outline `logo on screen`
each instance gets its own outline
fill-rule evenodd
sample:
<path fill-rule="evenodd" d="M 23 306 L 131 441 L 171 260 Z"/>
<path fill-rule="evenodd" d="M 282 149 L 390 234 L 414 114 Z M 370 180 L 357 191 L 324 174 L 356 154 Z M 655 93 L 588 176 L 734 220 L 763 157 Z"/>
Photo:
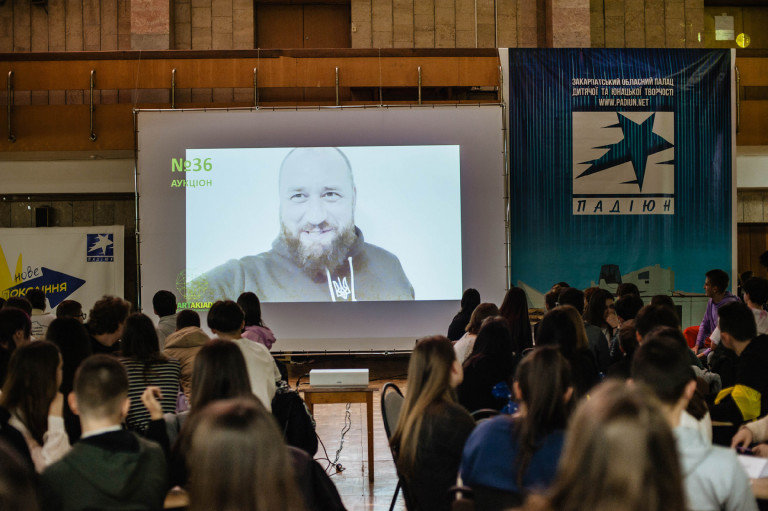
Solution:
<path fill-rule="evenodd" d="M 107 234 L 87 234 L 87 244 L 86 262 L 114 262 L 114 242 L 112 233 Z"/>
<path fill-rule="evenodd" d="M 674 112 L 573 112 L 573 213 L 581 215 L 664 214 L 674 214 L 675 174 L 674 123 Z"/>

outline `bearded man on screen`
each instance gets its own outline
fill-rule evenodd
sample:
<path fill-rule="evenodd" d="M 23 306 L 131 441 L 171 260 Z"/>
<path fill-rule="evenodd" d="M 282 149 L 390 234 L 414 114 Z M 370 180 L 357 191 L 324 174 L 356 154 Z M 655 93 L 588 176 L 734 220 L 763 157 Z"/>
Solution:
<path fill-rule="evenodd" d="M 270 251 L 236 260 L 231 260 L 207 272 L 202 278 L 208 282 L 208 299 L 236 299 L 243 291 L 253 291 L 264 302 L 329 301 L 381 301 L 414 299 L 414 291 L 397 257 L 384 249 L 365 242 L 361 231 L 354 224 L 356 192 L 351 166 L 346 156 L 338 148 L 295 148 L 288 153 L 280 166 L 279 189 L 281 230 Z"/>

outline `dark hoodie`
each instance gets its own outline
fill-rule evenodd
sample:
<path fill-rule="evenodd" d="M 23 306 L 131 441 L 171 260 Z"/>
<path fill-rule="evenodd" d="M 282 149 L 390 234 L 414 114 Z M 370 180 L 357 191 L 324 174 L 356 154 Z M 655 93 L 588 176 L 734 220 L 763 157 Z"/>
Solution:
<path fill-rule="evenodd" d="M 365 242 L 361 231 L 355 227 L 357 238 L 348 252 L 348 257 L 338 268 L 330 268 L 313 276 L 308 275 L 295 260 L 289 247 L 281 237 L 274 241 L 272 250 L 237 260 L 233 259 L 211 270 L 193 283 L 198 286 L 207 288 L 206 300 L 235 299 L 244 291 L 253 291 L 264 302 L 330 301 L 369 301 L 414 300 L 414 291 L 397 257 L 388 251 Z"/>
<path fill-rule="evenodd" d="M 166 463 L 163 451 L 157 444 L 147 441 L 128 431 L 115 431 L 87 438 L 77 442 L 66 456 L 46 469 L 42 475 L 43 479 L 60 499 L 61 511 L 92 510 L 132 511 L 161 510 L 168 489 Z"/>

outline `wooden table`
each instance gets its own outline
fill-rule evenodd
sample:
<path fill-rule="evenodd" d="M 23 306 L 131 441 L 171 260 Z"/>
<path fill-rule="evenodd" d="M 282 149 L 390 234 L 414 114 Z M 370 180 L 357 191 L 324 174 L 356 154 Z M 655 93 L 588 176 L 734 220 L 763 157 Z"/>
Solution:
<path fill-rule="evenodd" d="M 368 478 L 370 482 L 374 482 L 374 455 L 373 410 L 373 393 L 379 389 L 371 386 L 364 387 L 360 386 L 356 387 L 352 386 L 348 387 L 316 387 L 309 386 L 302 389 L 305 401 L 310 413 L 314 413 L 313 409 L 315 404 L 352 403 L 365 403 L 367 412 L 368 474 Z"/>

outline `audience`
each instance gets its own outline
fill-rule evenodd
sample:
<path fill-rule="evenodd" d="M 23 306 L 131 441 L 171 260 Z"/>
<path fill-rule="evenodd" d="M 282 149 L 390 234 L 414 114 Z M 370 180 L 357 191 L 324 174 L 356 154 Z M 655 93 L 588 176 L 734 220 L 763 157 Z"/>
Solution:
<path fill-rule="evenodd" d="M 30 301 L 25 297 L 19 296 L 17 297 L 12 297 L 8 298 L 3 306 L 4 308 L 9 307 L 14 307 L 23 310 L 30 317 L 32 313 L 32 305 Z"/>
<path fill-rule="evenodd" d="M 679 329 L 666 327 L 652 331 L 638 349 L 632 364 L 632 377 L 634 382 L 649 388 L 660 401 L 662 410 L 675 434 L 689 508 L 697 510 L 721 510 L 725 511 L 746 510 L 757 510 L 756 502 L 752 494 L 749 481 L 736 456 L 735 451 L 712 445 L 697 429 L 683 426 L 681 418 L 696 390 L 697 383 L 686 352 L 687 347 Z"/>
<path fill-rule="evenodd" d="M 63 395 L 58 391 L 62 378 L 62 361 L 58 348 L 52 343 L 45 341 L 38 341 L 17 348 L 12 355 L 0 398 L 0 406 L 10 414 L 7 424 L 20 432 L 23 436 L 36 471 L 41 473 L 45 467 L 56 461 L 69 451 L 70 447 L 63 421 Z"/>
<path fill-rule="evenodd" d="M 618 335 L 618 350 L 620 355 L 619 360 L 613 363 L 609 368 L 606 374 L 607 378 L 617 378 L 623 380 L 630 378 L 632 359 L 636 350 L 639 345 L 636 332 L 635 321 L 631 319 L 622 323 Z"/>
<path fill-rule="evenodd" d="M 463 365 L 464 378 L 457 390 L 459 403 L 471 412 L 481 409 L 493 409 L 500 410 L 508 403 L 506 398 L 498 398 L 493 395 L 493 388 L 498 384 L 510 385 L 515 369 L 517 360 L 512 347 L 512 339 L 507 320 L 499 315 L 485 320 L 479 332 L 471 354 Z"/>
<path fill-rule="evenodd" d="M 192 383 L 194 371 L 193 370 L 196 357 L 201 349 L 210 339 L 206 333 L 198 326 L 188 326 L 182 328 L 171 334 L 166 338 L 165 349 L 161 352 L 170 359 L 175 359 L 179 361 L 180 365 L 180 382 L 185 398 L 190 403 L 192 399 Z M 182 311 L 178 313 L 177 321 L 186 315 L 185 312 L 195 312 L 193 311 Z M 195 313 L 198 320 L 199 326 L 199 316 Z"/>
<path fill-rule="evenodd" d="M 109 354 L 116 355 L 120 349 L 119 341 L 122 335 L 124 326 L 131 309 L 131 303 L 114 296 L 105 296 L 96 302 L 90 311 L 87 326 L 91 340 L 92 354 Z"/>
<path fill-rule="evenodd" d="M 465 328 L 465 333 L 459 340 L 454 343 L 454 348 L 458 361 L 463 364 L 472 352 L 478 334 L 484 320 L 490 317 L 497 316 L 499 311 L 495 304 L 489 303 L 480 303 L 472 313 L 469 321 Z"/>
<path fill-rule="evenodd" d="M 686 507 L 680 464 L 677 457 L 675 439 L 657 401 L 648 393 L 636 388 L 629 388 L 623 382 L 612 380 L 599 386 L 589 398 L 581 401 L 569 426 L 555 481 L 547 495 L 531 498 L 524 509 L 536 511 L 685 511 Z"/>
<path fill-rule="evenodd" d="M 37 288 L 33 288 L 28 290 L 25 296 L 29 300 L 32 305 L 32 311 L 30 317 L 32 325 L 32 338 L 40 340 L 45 338 L 46 332 L 49 324 L 55 319 L 55 316 L 49 312 L 45 312 L 46 308 L 46 293 L 41 289 Z"/>
<path fill-rule="evenodd" d="M 609 352 L 610 360 L 614 363 L 620 361 L 623 357 L 623 353 L 620 349 L 619 344 L 619 340 L 620 330 L 623 324 L 628 321 L 633 320 L 644 304 L 639 295 L 632 293 L 623 295 L 617 299 L 614 305 L 614 309 L 618 320 L 618 327 L 615 331 L 614 337 L 610 341 L 610 348 Z"/>
<path fill-rule="evenodd" d="M 78 302 L 74 300 L 63 300 L 56 308 L 56 317 L 60 319 L 69 318 L 73 318 L 82 323 L 84 322 L 85 316 L 82 311 L 82 305 Z"/>
<path fill-rule="evenodd" d="M 601 369 L 600 362 L 601 358 L 604 363 L 610 360 L 609 346 L 604 347 L 602 342 L 605 338 L 599 326 L 593 325 L 582 319 L 584 329 L 587 337 L 589 350 L 592 352 L 598 372 L 604 372 L 607 367 Z M 569 305 L 576 309 L 579 315 L 583 316 L 585 305 L 585 293 L 575 288 L 566 288 L 561 291 L 559 299 L 560 306 Z M 599 288 L 592 288 L 590 295 L 599 290 Z M 604 350 L 599 354 L 596 350 Z"/>
<path fill-rule="evenodd" d="M 190 309 L 185 309 L 178 312 L 176 318 L 176 331 L 178 331 L 188 327 L 201 327 L 201 322 L 199 314 L 195 311 Z"/>
<path fill-rule="evenodd" d="M 768 334 L 768 313 L 763 309 L 768 300 L 768 280 L 757 277 L 751 277 L 743 283 L 743 291 L 744 301 L 753 312 L 758 334 Z M 719 325 L 710 336 L 712 343 L 716 345 L 720 344 L 721 332 Z"/>
<path fill-rule="evenodd" d="M 573 393 L 569 364 L 556 347 L 538 347 L 518 365 L 513 392 L 520 405 L 520 411 L 514 416 L 502 415 L 479 424 L 469 437 L 464 447 L 461 466 L 462 482 L 473 489 L 476 508 L 486 510 L 505 509 L 522 505 L 524 498 L 528 491 L 545 491 L 553 481 L 561 451 Z"/>
<path fill-rule="evenodd" d="M 450 498 L 447 490 L 455 484 L 464 444 L 475 424 L 468 412 L 455 402 L 453 390 L 461 383 L 463 374 L 461 365 L 456 358 L 449 340 L 441 336 L 431 336 L 418 341 L 411 355 L 408 368 L 407 390 L 397 423 L 391 438 L 391 444 L 397 453 L 397 471 L 406 482 L 404 490 L 410 494 L 416 508 L 421 509 L 450 510 Z M 505 320 L 501 319 L 493 323 L 501 323 L 509 335 Z"/>
<path fill-rule="evenodd" d="M 705 356 L 709 352 L 705 342 L 716 328 L 718 324 L 718 312 L 719 308 L 728 303 L 739 301 L 738 297 L 732 294 L 728 291 L 729 279 L 728 273 L 719 269 L 713 269 L 706 273 L 704 288 L 706 295 L 709 299 L 703 318 L 698 331 L 696 342 L 696 354 L 700 356 Z"/>
<path fill-rule="evenodd" d="M 44 509 L 41 501 L 39 487 L 36 475 L 32 469 L 28 460 L 21 455 L 10 445 L 2 439 L 0 434 L 0 508 L 4 511 L 39 511 Z"/>
<path fill-rule="evenodd" d="M 176 330 L 176 314 L 177 304 L 175 295 L 171 292 L 166 290 L 160 290 L 155 293 L 152 300 L 154 314 L 159 318 L 156 330 L 159 346 L 159 350 L 163 350 L 165 346 L 166 337 Z"/>
<path fill-rule="evenodd" d="M 640 298 L 640 292 L 636 284 L 632 283 L 622 283 L 617 286 L 616 292 L 616 297 L 619 298 L 631 295 L 633 295 Z"/>
<path fill-rule="evenodd" d="M 524 290 L 517 287 L 511 287 L 507 292 L 499 309 L 499 315 L 507 320 L 512 338 L 512 351 L 518 358 L 526 349 L 533 347 L 533 336 L 528 311 L 528 300 Z"/>
<path fill-rule="evenodd" d="M 10 360 L 15 348 L 31 343 L 31 323 L 28 315 L 23 310 L 13 307 L 3 307 L 0 311 L 0 386 L 5 381 Z"/>
<path fill-rule="evenodd" d="M 260 302 L 256 294 L 251 292 L 244 292 L 238 298 L 237 303 L 242 308 L 244 315 L 245 326 L 242 332 L 242 337 L 262 344 L 269 350 L 276 340 L 273 332 L 263 323 Z"/>
<path fill-rule="evenodd" d="M 595 355 L 599 371 L 605 374 L 611 362 L 610 351 L 610 342 L 614 336 L 614 331 L 618 326 L 618 319 L 613 306 L 614 302 L 613 295 L 607 290 L 598 288 L 593 291 L 583 314 L 590 348 Z"/>
<path fill-rule="evenodd" d="M 151 385 L 159 387 L 163 392 L 162 404 L 163 410 L 167 413 L 175 412 L 177 397 L 180 386 L 180 365 L 178 360 L 169 359 L 159 351 L 156 331 L 152 320 L 144 314 L 134 313 L 127 318 L 122 338 L 123 348 L 121 361 L 126 368 L 129 384 L 128 393 L 131 404 L 126 419 L 127 428 L 140 433 L 145 431 L 150 420 L 149 414 L 141 403 L 141 396 L 146 388 Z"/>
<path fill-rule="evenodd" d="M 448 339 L 452 341 L 457 341 L 465 334 L 467 325 L 469 324 L 471 317 L 474 311 L 481 302 L 480 294 L 475 288 L 469 288 L 464 291 L 461 301 L 461 310 L 454 316 L 448 329 Z"/>
<path fill-rule="evenodd" d="M 113 357 L 101 354 L 92 356 L 85 360 L 76 373 L 73 392 L 69 397 L 70 405 L 80 416 L 83 436 L 66 456 L 43 471 L 43 479 L 59 498 L 62 511 L 111 510 L 161 510 L 168 488 L 165 458 L 159 446 L 121 428 L 131 403 L 128 397 L 128 379 L 124 367 Z"/>

